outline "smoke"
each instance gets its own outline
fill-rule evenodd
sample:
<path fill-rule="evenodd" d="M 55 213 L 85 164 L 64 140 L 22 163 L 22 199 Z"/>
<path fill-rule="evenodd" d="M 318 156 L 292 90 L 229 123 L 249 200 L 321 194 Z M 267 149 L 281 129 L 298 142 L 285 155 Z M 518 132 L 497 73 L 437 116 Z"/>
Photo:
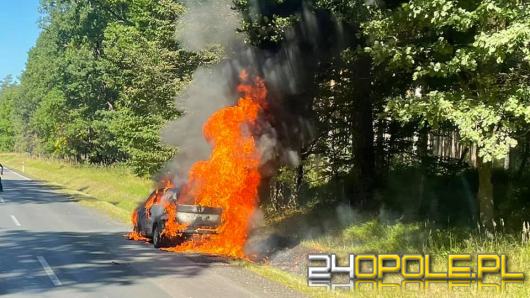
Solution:
<path fill-rule="evenodd" d="M 234 104 L 238 96 L 235 92 L 239 72 L 244 69 L 263 78 L 269 91 L 268 102 L 268 115 L 264 116 L 259 126 L 259 131 L 255 132 L 257 145 L 262 155 L 262 176 L 271 177 L 280 165 L 298 166 L 302 160 L 299 152 L 316 138 L 314 116 L 312 111 L 313 101 L 316 91 L 314 76 L 320 66 L 326 63 L 326 59 L 337 55 L 345 43 L 342 24 L 329 14 L 312 10 L 304 4 L 298 8 L 298 23 L 294 26 L 286 30 L 283 42 L 277 45 L 259 49 L 244 44 L 236 31 L 242 19 L 231 7 L 232 0 L 216 0 L 194 1 L 185 1 L 187 10 L 178 22 L 176 34 L 178 43 L 187 50 L 199 51 L 216 46 L 221 46 L 228 57 L 215 66 L 197 68 L 186 92 L 177 99 L 177 105 L 184 113 L 183 117 L 169 124 L 162 132 L 163 142 L 178 148 L 178 153 L 165 169 L 175 175 L 175 184 L 179 185 L 186 180 L 187 172 L 194 162 L 209 158 L 210 148 L 202 134 L 202 126 L 212 113 L 222 107 Z M 250 11 L 263 11 L 263 5 L 271 5 L 266 2 L 252 1 L 254 5 Z"/>
<path fill-rule="evenodd" d="M 234 103 L 235 96 L 230 81 L 226 79 L 228 69 L 224 67 L 219 66 L 214 68 L 200 68 L 194 73 L 192 82 L 185 92 L 177 100 L 177 106 L 182 108 L 184 115 L 178 119 L 168 124 L 162 131 L 162 140 L 167 144 L 178 148 L 178 153 L 170 162 L 168 166 L 169 170 L 176 176 L 174 181 L 176 185 L 180 185 L 186 177 L 187 172 L 193 163 L 199 160 L 207 159 L 211 150 L 210 146 L 203 137 L 202 129 L 205 122 L 216 110 Z"/>
<path fill-rule="evenodd" d="M 199 51 L 214 45 L 221 45 L 225 46 L 234 44 L 239 41 L 236 30 L 241 21 L 239 16 L 235 11 L 231 9 L 232 1 L 228 0 L 205 0 L 201 1 L 193 0 L 183 1 L 187 9 L 184 15 L 181 17 L 177 26 L 177 39 L 184 49 L 190 51 Z"/>
<path fill-rule="evenodd" d="M 296 167 L 302 162 L 302 153 L 316 138 L 316 118 L 312 111 L 314 99 L 318 91 L 314 76 L 351 42 L 344 34 L 343 24 L 327 12 L 314 10 L 304 4 L 295 9 L 298 21 L 292 28 L 286 29 L 283 42 L 277 44 L 261 45 L 259 49 L 243 42 L 237 31 L 242 19 L 231 9 L 232 0 L 216 0 L 194 1 L 185 1 L 187 10 L 178 23 L 176 33 L 178 43 L 186 50 L 199 52 L 218 46 L 224 49 L 226 58 L 217 65 L 198 67 L 188 88 L 177 100 L 177 107 L 183 112 L 183 116 L 167 125 L 162 134 L 162 141 L 179 149 L 177 154 L 168 164 L 164 172 L 170 172 L 176 186 L 181 186 L 186 182 L 189 169 L 196 161 L 209 159 L 211 148 L 204 138 L 202 131 L 204 123 L 216 111 L 223 107 L 234 104 L 238 97 L 235 86 L 239 83 L 239 72 L 244 69 L 248 71 L 251 77 L 257 75 L 264 79 L 268 90 L 267 111 L 252 132 L 261 155 L 260 171 L 263 178 L 272 178 L 278 168 L 285 165 Z M 285 247 L 293 244 L 287 237 L 257 233 L 250 238 L 247 253 L 268 254 L 280 247 Z M 305 235 L 298 231 L 293 233 L 307 238 L 331 227 L 327 220 L 323 219 L 317 224 L 303 225 Z M 342 222 L 349 222 L 357 216 L 348 209 L 341 206 L 329 219 Z M 250 220 L 251 228 L 258 230 L 264 223 L 264 215 L 258 208 Z M 266 10 L 263 6 L 276 5 L 268 1 L 253 0 L 251 11 L 262 13 Z M 301 225 L 292 223 L 292 227 Z"/>
<path fill-rule="evenodd" d="M 167 125 L 162 131 L 162 139 L 164 143 L 178 148 L 178 153 L 166 166 L 162 173 L 170 173 L 176 185 L 181 185 L 186 179 L 187 172 L 196 161 L 207 159 L 210 153 L 211 148 L 204 138 L 202 132 L 203 125 L 213 113 L 223 107 L 233 104 L 237 96 L 234 92 L 234 73 L 230 66 L 225 63 L 218 64 L 220 65 L 199 67 L 194 73 L 190 86 L 176 100 L 176 106 L 183 112 L 183 116 Z M 238 15 L 232 10 L 230 0 L 216 0 L 196 1 L 190 0 L 184 2 L 186 11 L 177 23 L 176 35 L 177 41 L 183 49 L 198 52 L 216 46 L 220 46 L 226 49 L 240 42 L 238 37 L 235 33 L 240 20 Z"/>

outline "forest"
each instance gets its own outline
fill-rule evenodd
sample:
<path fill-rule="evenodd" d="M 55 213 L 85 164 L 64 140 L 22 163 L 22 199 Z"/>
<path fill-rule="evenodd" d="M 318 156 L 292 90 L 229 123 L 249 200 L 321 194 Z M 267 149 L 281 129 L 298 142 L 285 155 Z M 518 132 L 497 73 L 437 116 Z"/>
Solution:
<path fill-rule="evenodd" d="M 161 139 L 163 128 L 187 113 L 178 100 L 186 91 L 198 69 L 207 69 L 239 59 L 241 53 L 250 50 L 264 57 L 275 57 L 279 66 L 295 65 L 301 75 L 292 78 L 301 87 L 288 94 L 268 80 L 266 66 L 257 66 L 277 100 L 275 123 L 279 127 L 292 126 L 287 119 L 302 119 L 296 124 L 306 130 L 278 134 L 296 152 L 297 162 L 275 161 L 274 172 L 264 178 L 261 188 L 261 205 L 270 212 L 280 213 L 299 208 L 314 208 L 344 203 L 369 213 L 390 210 L 405 220 L 428 219 L 443 225 L 489 226 L 499 219 L 518 230 L 529 217 L 530 196 L 530 4 L 524 0 L 291 0 L 179 1 L 175 0 L 41 0 L 41 33 L 35 46 L 31 49 L 25 70 L 19 78 L 5 77 L 0 84 L 0 152 L 27 152 L 32 155 L 67 160 L 74 163 L 104 166 L 124 165 L 140 176 L 155 176 L 180 149 Z M 188 24 L 196 31 L 203 30 L 213 40 L 195 45 L 185 44 L 179 36 L 187 35 Z M 235 28 L 212 35 L 211 14 L 217 20 L 236 20 Z M 221 39 L 226 35 L 235 36 L 238 45 L 225 46 Z M 204 19 L 189 19 L 190 11 L 204 13 Z"/>

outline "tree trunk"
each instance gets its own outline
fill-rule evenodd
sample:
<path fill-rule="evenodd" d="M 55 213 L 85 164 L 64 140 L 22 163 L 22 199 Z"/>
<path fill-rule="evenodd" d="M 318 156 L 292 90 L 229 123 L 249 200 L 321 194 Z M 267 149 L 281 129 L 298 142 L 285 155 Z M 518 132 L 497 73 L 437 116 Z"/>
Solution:
<path fill-rule="evenodd" d="M 379 207 L 379 203 L 374 200 L 373 194 L 375 182 L 374 134 L 373 119 L 373 104 L 371 96 L 371 75 L 370 71 L 371 67 L 371 60 L 367 55 L 359 58 L 352 76 L 356 77 L 353 81 L 353 125 L 352 129 L 353 145 L 352 149 L 354 166 L 355 190 L 355 197 L 350 198 L 353 204 L 365 209 L 374 210 Z"/>
<path fill-rule="evenodd" d="M 374 158 L 376 175 L 380 180 L 384 180 L 385 175 L 386 171 L 385 144 L 384 136 L 385 132 L 385 128 L 386 128 L 384 120 L 378 120 L 376 128 L 376 139 L 374 153 L 375 154 Z"/>
<path fill-rule="evenodd" d="M 477 160 L 477 165 L 479 181 L 479 186 L 477 195 L 479 206 L 479 212 L 480 224 L 487 226 L 491 226 L 494 219 L 494 206 L 493 189 L 493 185 L 491 180 L 492 176 L 492 162 L 483 162 L 482 158 L 478 157 Z"/>
<path fill-rule="evenodd" d="M 427 128 L 420 129 L 417 144 L 417 150 L 418 156 L 420 160 L 420 180 L 418 184 L 418 210 L 417 210 L 419 214 L 423 214 L 425 210 L 425 188 L 426 174 L 428 166 L 428 137 L 429 129 Z"/>
<path fill-rule="evenodd" d="M 504 159 L 504 164 L 503 162 L 504 168 L 504 170 L 508 171 L 510 168 L 510 158 L 511 150 L 510 148 L 505 158 Z"/>
<path fill-rule="evenodd" d="M 523 151 L 522 155 L 521 162 L 517 171 L 516 178 L 519 179 L 521 178 L 526 168 L 527 163 L 530 153 L 530 138 L 528 135 L 525 137 L 525 141 L 523 145 Z"/>

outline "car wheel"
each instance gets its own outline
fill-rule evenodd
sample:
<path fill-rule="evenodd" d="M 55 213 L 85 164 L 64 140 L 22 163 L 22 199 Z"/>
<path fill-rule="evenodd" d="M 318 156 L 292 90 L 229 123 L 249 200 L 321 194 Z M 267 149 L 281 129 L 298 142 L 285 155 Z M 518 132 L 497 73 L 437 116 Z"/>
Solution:
<path fill-rule="evenodd" d="M 154 229 L 153 234 L 153 244 L 155 248 L 161 248 L 165 246 L 166 242 L 164 238 L 166 238 L 162 235 L 163 229 L 163 225 L 161 224 L 157 224 Z"/>

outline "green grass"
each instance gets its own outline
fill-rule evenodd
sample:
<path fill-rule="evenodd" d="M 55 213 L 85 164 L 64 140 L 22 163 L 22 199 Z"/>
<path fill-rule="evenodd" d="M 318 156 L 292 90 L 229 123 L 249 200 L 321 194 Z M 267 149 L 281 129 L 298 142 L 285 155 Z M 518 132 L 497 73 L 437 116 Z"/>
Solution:
<path fill-rule="evenodd" d="M 418 254 L 430 254 L 434 259 L 433 267 L 435 271 L 447 271 L 447 255 L 452 254 L 470 254 L 474 256 L 480 253 L 506 254 L 508 258 L 510 271 L 523 272 L 528 279 L 530 275 L 530 243 L 522 241 L 522 234 L 506 234 L 499 231 L 487 231 L 483 228 L 479 231 L 468 229 L 437 229 L 425 223 L 383 223 L 377 219 L 372 219 L 343 228 L 339 233 L 324 235 L 314 239 L 302 241 L 302 245 L 326 253 L 334 253 L 343 258 L 349 253 L 360 254 L 403 253 Z M 442 287 L 424 292 L 420 291 L 412 292 L 400 291 L 378 292 L 378 297 L 466 297 L 470 295 L 477 297 L 530 297 L 530 284 L 526 281 L 521 285 L 511 285 L 507 291 L 498 293 L 476 291 L 476 289 L 461 289 L 455 293 Z M 304 277 L 286 279 L 282 276 L 288 273 L 283 272 L 279 274 L 270 269 L 266 274 L 279 281 L 285 279 L 292 288 L 306 287 L 306 281 Z M 369 297 L 375 293 L 356 290 L 355 295 L 359 297 Z M 258 271 L 268 271 L 267 267 L 262 267 Z M 493 278 L 487 281 L 498 283 L 497 279 Z M 336 296 L 348 293 L 339 291 Z M 315 292 L 314 297 L 320 297 L 318 292 Z"/>
<path fill-rule="evenodd" d="M 138 204 L 147 197 L 152 187 L 152 182 L 147 179 L 136 177 L 126 167 L 104 167 L 80 165 L 52 159 L 33 158 L 25 154 L 11 153 L 0 153 L 0 162 L 6 166 L 34 179 L 44 181 L 60 188 L 60 192 L 67 194 L 84 205 L 94 207 L 116 218 L 125 222 L 129 221 L 131 213 Z"/>

